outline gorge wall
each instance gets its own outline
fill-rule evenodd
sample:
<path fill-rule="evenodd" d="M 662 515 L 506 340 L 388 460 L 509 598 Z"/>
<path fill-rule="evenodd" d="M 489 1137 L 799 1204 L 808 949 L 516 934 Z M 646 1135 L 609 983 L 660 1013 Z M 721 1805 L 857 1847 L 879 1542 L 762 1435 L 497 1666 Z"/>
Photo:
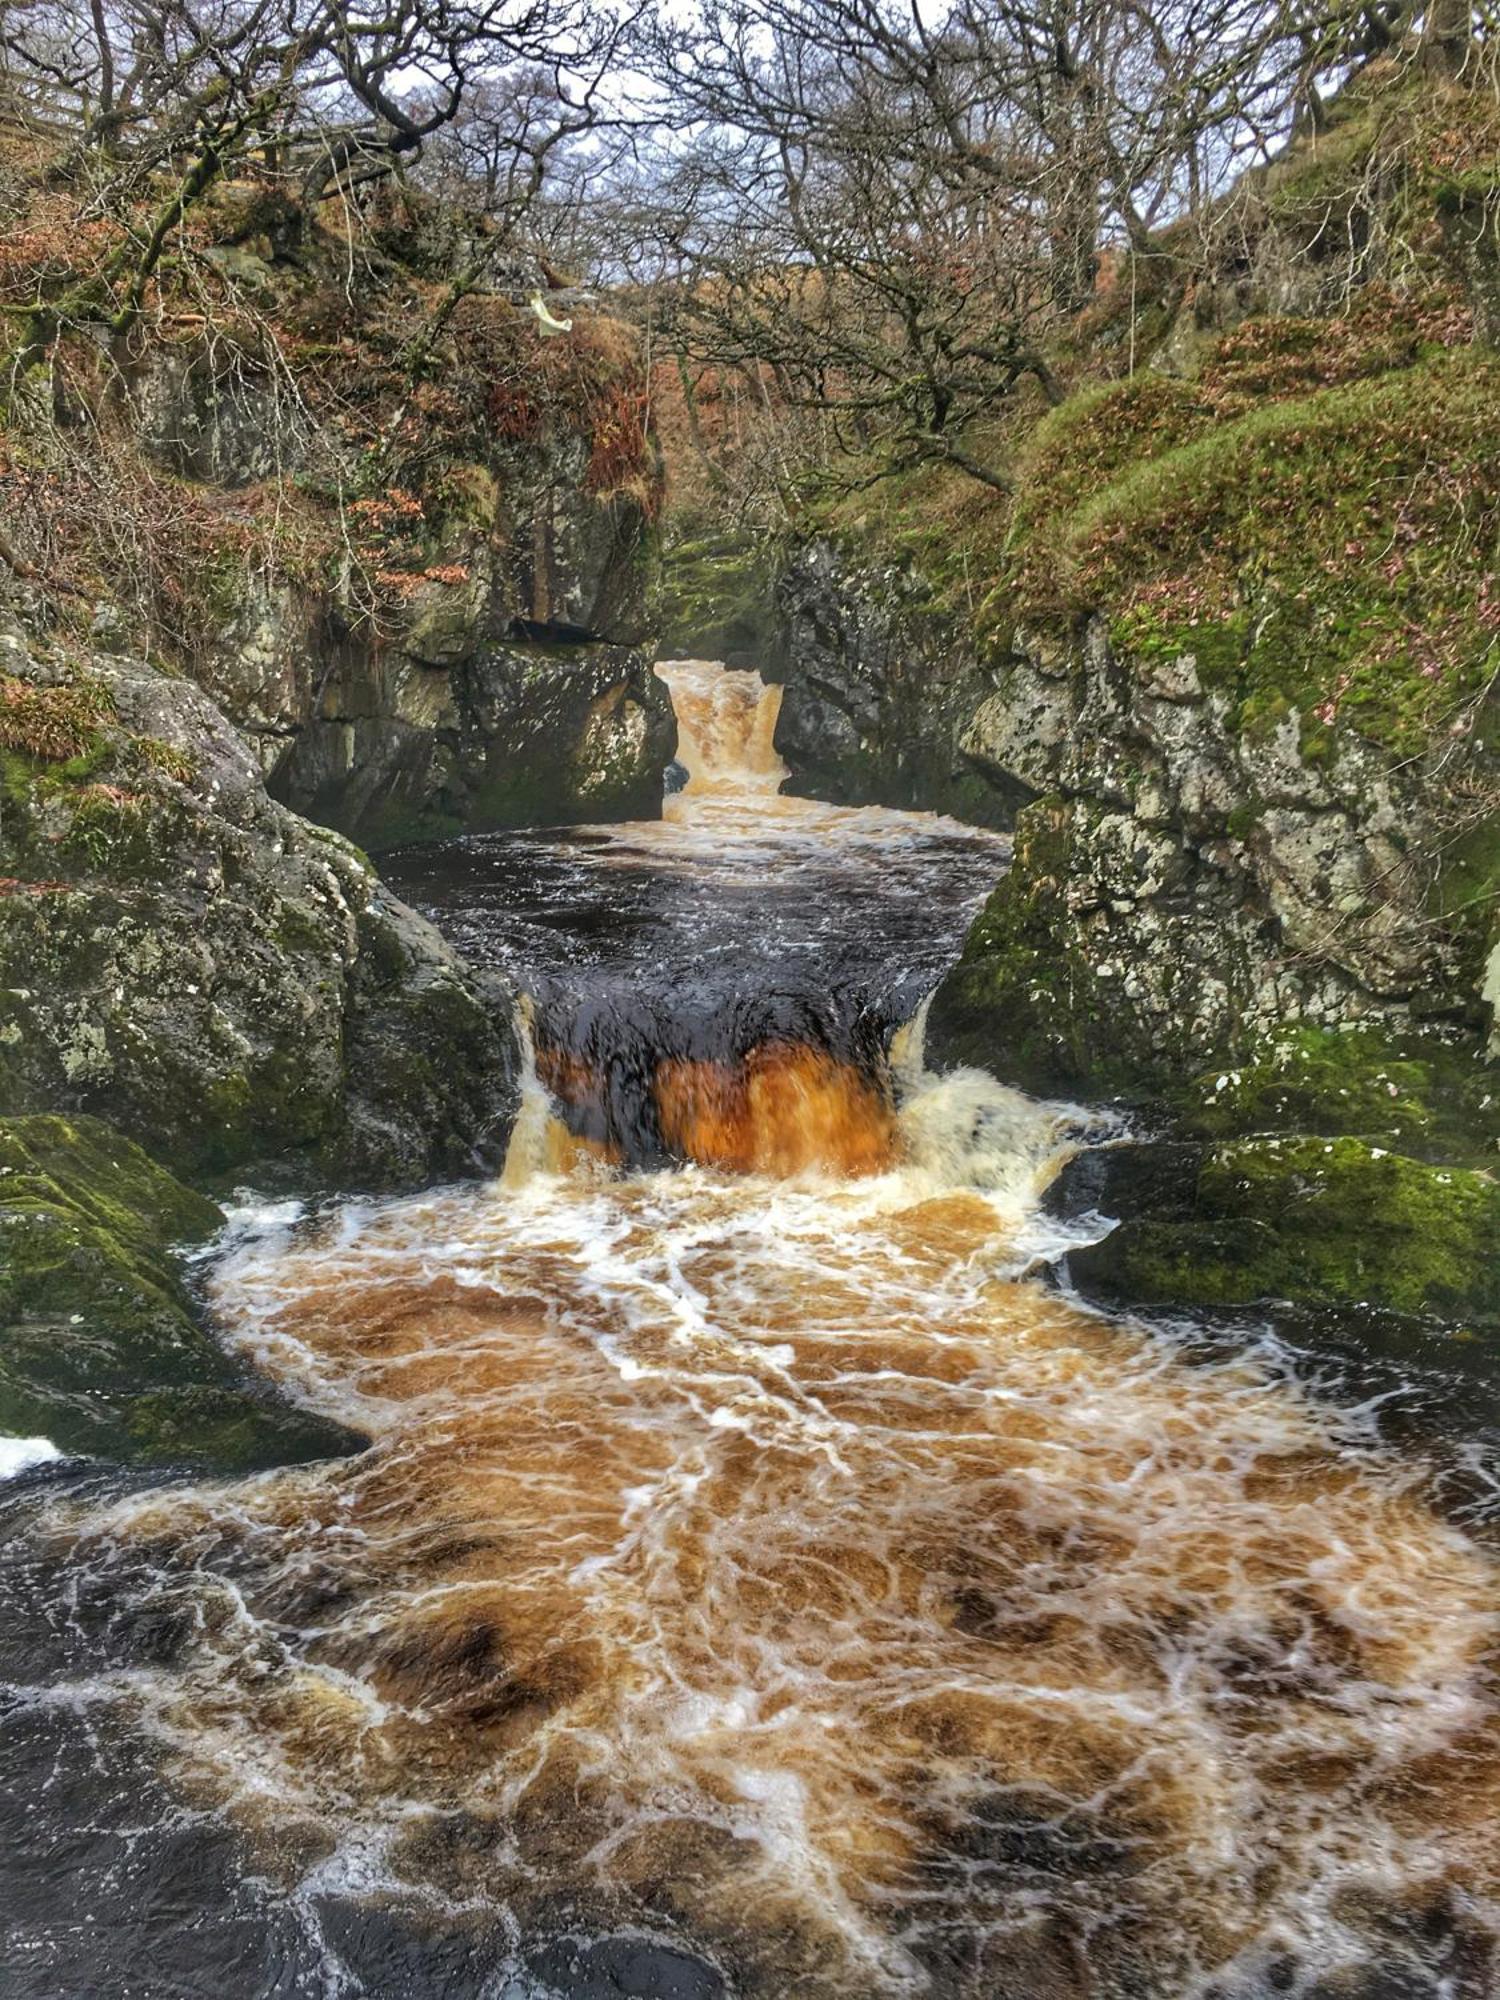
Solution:
<path fill-rule="evenodd" d="M 661 477 L 635 335 L 582 298 L 565 311 L 544 271 L 415 193 L 376 202 L 353 242 L 276 188 L 233 182 L 196 207 L 186 246 L 146 311 L 122 330 L 73 335 L 15 384 L 0 489 L 20 558 L 56 591 L 105 603 L 112 643 L 131 643 L 197 680 L 248 738 L 274 797 L 375 847 L 464 829 L 654 813 L 674 738 L 669 702 L 651 674 L 651 592 Z M 57 255 L 35 186 L 9 265 Z"/>
<path fill-rule="evenodd" d="M 1330 131 L 1239 190 L 1222 265 L 1169 279 L 1151 266 L 1105 285 L 1077 331 L 1074 383 L 1059 407 L 1017 408 L 986 445 L 1011 487 L 1005 497 L 931 462 L 825 503 L 803 526 L 776 586 L 783 707 L 777 743 L 797 782 L 832 796 L 928 806 L 1016 829 L 1015 860 L 931 1010 L 931 1046 L 1042 1089 L 1107 1088 L 1150 1099 L 1211 1065 L 1246 1061 L 1285 1030 L 1437 1028 L 1478 1047 L 1496 1002 L 1500 839 L 1497 390 L 1481 190 L 1496 184 L 1468 105 L 1378 78 L 1344 102 Z M 1462 109 L 1474 166 L 1456 182 L 1451 139 Z"/>
<path fill-rule="evenodd" d="M 1065 632 L 1014 627 L 999 651 L 932 606 L 931 593 L 909 567 L 863 567 L 826 540 L 805 547 L 781 581 L 787 685 L 777 743 L 799 777 L 839 797 L 924 806 L 990 824 L 1015 824 L 1015 859 L 931 1011 L 932 1046 L 1043 1089 L 1144 1087 L 1244 1055 L 1263 1037 L 1289 1025 L 1437 1022 L 1472 1031 L 1481 1025 L 1491 949 L 1482 902 L 1470 903 L 1471 850 L 1452 842 L 1454 800 L 1444 781 L 1461 764 L 1467 787 L 1490 782 L 1487 695 L 1458 738 L 1444 731 L 1418 753 L 1403 755 L 1276 692 L 1246 689 L 1221 631 L 1171 633 L 1137 646 L 1100 610 Z"/>
<path fill-rule="evenodd" d="M 90 304 L 90 274 L 131 218 L 69 230 L 72 196 L 10 131 L 0 134 L 0 190 L 18 219 L 0 258 L 0 293 L 24 320 L 27 300 L 61 293 L 82 303 L 40 354 L 16 347 L 0 395 L 0 1429 L 43 1434 L 64 1450 L 231 1469 L 355 1448 L 358 1438 L 287 1409 L 218 1349 L 177 1251 L 224 1222 L 201 1192 L 245 1182 L 274 1193 L 413 1187 L 499 1167 L 516 1110 L 521 1059 L 507 982 L 473 970 L 387 889 L 351 834 L 376 847 L 464 829 L 657 814 L 676 734 L 667 693 L 653 675 L 649 608 L 660 476 L 634 335 L 584 302 L 546 313 L 547 275 L 418 195 L 369 205 L 358 232 L 341 234 L 271 185 L 224 183 L 196 206 L 139 310 L 119 316 Z"/>
<path fill-rule="evenodd" d="M 648 593 L 653 567 L 650 488 L 600 491 L 587 410 L 538 413 L 524 407 L 507 436 L 479 416 L 450 435 L 438 424 L 425 441 L 419 492 L 401 486 L 350 501 L 343 518 L 362 541 L 363 601 L 354 567 L 314 585 L 267 565 L 252 541 L 243 560 L 219 561 L 197 670 L 255 746 L 271 791 L 293 807 L 376 846 L 470 829 L 655 814 L 674 736 L 669 703 L 652 675 Z M 145 368 L 146 448 L 178 472 L 206 453 L 227 493 L 243 491 L 255 462 L 235 450 L 247 401 L 245 387 L 154 356 Z M 299 472 L 296 436 L 284 439 L 284 468 Z"/>
<path fill-rule="evenodd" d="M 1500 368 L 1493 344 L 1500 141 L 1465 96 L 1372 73 L 1323 132 L 1235 192 L 1219 264 L 1164 280 L 1171 256 L 1108 280 L 1076 329 L 1063 401 L 1013 409 L 982 443 L 1010 488 L 1003 496 L 938 463 L 859 480 L 803 515 L 775 586 L 776 674 L 786 682 L 777 742 L 797 785 L 833 797 L 929 807 L 1014 830 L 1014 856 L 927 1013 L 926 1058 L 937 1068 L 972 1062 L 1040 1094 L 1123 1100 L 1137 1141 L 1080 1157 L 1052 1190 L 1061 1212 L 1106 1214 L 1120 1226 L 1068 1262 L 1076 1286 L 1114 1304 L 1256 1313 L 1289 1335 L 1392 1355 L 1449 1335 L 1500 1332 L 1493 1268 L 1495 1154 L 1500 1145 L 1495 1019 L 1500 993 Z"/>

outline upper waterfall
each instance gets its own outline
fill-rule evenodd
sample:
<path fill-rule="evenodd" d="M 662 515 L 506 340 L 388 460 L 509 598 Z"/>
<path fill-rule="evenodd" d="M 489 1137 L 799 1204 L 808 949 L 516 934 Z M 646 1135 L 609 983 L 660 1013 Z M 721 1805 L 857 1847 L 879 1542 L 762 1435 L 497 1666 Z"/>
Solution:
<path fill-rule="evenodd" d="M 670 691 L 679 731 L 678 759 L 689 775 L 685 790 L 690 793 L 755 791 L 775 794 L 789 773 L 774 749 L 774 735 L 782 697 L 781 686 L 766 683 L 755 672 L 728 669 L 716 661 L 682 660 L 657 663 L 655 671 Z"/>

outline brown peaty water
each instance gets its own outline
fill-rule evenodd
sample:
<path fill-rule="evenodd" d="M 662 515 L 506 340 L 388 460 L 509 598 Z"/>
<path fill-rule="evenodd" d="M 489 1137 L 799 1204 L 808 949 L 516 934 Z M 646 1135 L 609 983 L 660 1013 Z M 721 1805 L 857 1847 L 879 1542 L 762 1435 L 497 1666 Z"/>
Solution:
<path fill-rule="evenodd" d="M 287 1883 L 339 1874 L 372 1900 L 419 1891 L 463 1923 L 489 1913 L 523 1943 L 557 1917 L 682 1939 L 735 1993 L 815 2000 L 917 1995 L 1094 2000 L 1219 1994 L 1493 1994 L 1500 1919 L 1500 1576 L 1494 1549 L 1435 1510 L 1427 1466 L 1379 1446 L 1365 1414 L 1320 1403 L 1265 1344 L 1191 1360 L 1176 1336 L 1090 1313 L 1034 1275 L 1039 1197 L 1066 1144 L 1067 1119 L 974 1073 L 927 1077 L 909 1044 L 885 1081 L 816 1047 L 772 1040 L 730 1063 L 664 1060 L 654 1075 L 661 1119 L 688 1165 L 624 1172 L 570 1138 L 535 1078 L 501 1183 L 342 1208 L 318 1222 L 245 1218 L 211 1271 L 212 1302 L 229 1339 L 311 1404 L 363 1426 L 374 1442 L 360 1458 L 239 1483 L 144 1493 L 54 1521 L 85 1567 L 144 1551 L 195 1605 L 192 1644 L 120 1696 L 186 1797 L 241 1826 Z M 838 839 L 838 812 L 776 797 L 766 697 L 696 667 L 672 672 L 691 780 L 658 840 L 676 856 L 736 814 L 755 840 L 776 812 Z"/>

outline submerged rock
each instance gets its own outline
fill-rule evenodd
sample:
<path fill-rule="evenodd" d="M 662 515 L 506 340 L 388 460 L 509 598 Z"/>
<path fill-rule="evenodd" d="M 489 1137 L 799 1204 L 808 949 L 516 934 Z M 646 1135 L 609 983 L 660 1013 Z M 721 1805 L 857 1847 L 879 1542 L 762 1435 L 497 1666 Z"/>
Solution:
<path fill-rule="evenodd" d="M 212 1235 L 224 1221 L 218 1208 L 159 1168 L 131 1140 L 96 1119 L 40 1116 L 0 1119 L 0 1432 L 45 1437 L 66 1453 L 237 1471 L 351 1451 L 361 1441 L 341 1427 L 281 1403 L 246 1382 L 204 1330 L 184 1281 L 179 1251 Z"/>
<path fill-rule="evenodd" d="M 112 1119 L 180 1172 L 209 1173 L 269 1162 L 295 1178 L 389 1187 L 493 1165 L 502 1155 L 516 1096 L 517 1054 L 508 989 L 467 969 L 427 922 L 389 895 L 365 857 L 340 835 L 306 822 L 268 798 L 255 758 L 206 694 L 144 662 L 41 643 L 12 622 L 0 628 L 0 734 L 5 776 L 0 863 L 0 1108 L 91 1112 Z"/>

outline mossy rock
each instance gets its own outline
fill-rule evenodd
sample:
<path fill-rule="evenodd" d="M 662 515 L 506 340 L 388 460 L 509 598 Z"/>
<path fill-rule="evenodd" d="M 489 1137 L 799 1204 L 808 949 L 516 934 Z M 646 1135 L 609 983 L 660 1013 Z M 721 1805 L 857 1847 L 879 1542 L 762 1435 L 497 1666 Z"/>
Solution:
<path fill-rule="evenodd" d="M 687 531 L 669 542 L 664 554 L 661 585 L 661 656 L 735 659 L 759 666 L 767 655 L 773 635 L 773 553 L 730 531 Z"/>
<path fill-rule="evenodd" d="M 927 1018 L 927 1058 L 939 1067 L 978 1064 L 1020 1088 L 1044 1095 L 1086 1090 L 1142 1102 L 1157 1096 L 1161 1077 L 1182 1072 L 1188 1043 L 1175 1047 L 1141 1029 L 1076 941 L 1078 932 L 1066 922 L 1069 882 L 1093 874 L 1089 853 L 1102 809 L 1054 795 L 1032 803 L 1016 818 L 1012 863 L 967 935 L 960 960 L 936 990 Z"/>
<path fill-rule="evenodd" d="M 1500 941 L 1500 816 L 1490 814 L 1444 845 L 1439 857 L 1431 899 L 1433 914 L 1449 926 L 1457 938 L 1463 968 L 1475 985 L 1483 980 L 1485 964 Z"/>
<path fill-rule="evenodd" d="M 40 1115 L 0 1121 L 0 1431 L 46 1436 L 66 1452 L 227 1472 L 347 1452 L 359 1441 L 340 1427 L 277 1403 L 247 1384 L 201 1326 L 184 1279 L 178 1251 L 211 1236 L 224 1220 L 218 1208 L 159 1168 L 135 1144 L 97 1119 Z"/>
<path fill-rule="evenodd" d="M 1217 681 L 1244 702 L 1279 694 L 1403 758 L 1421 751 L 1464 701 L 1478 699 L 1494 672 L 1494 643 L 1487 612 L 1485 556 L 1500 509 L 1496 464 L 1496 363 L 1486 351 L 1426 352 L 1410 366 L 1376 369 L 1383 348 L 1372 333 L 1371 371 L 1306 393 L 1252 397 L 1243 413 L 1208 422 L 1179 387 L 1137 378 L 1108 392 L 1088 391 L 1039 426 L 1058 448 L 1016 510 L 1013 537 L 1020 607 L 1029 623 L 1072 625 L 1089 610 L 1107 605 L 1129 650 L 1146 655 L 1179 647 L 1190 622 Z M 1118 464 L 1092 446 L 1072 470 L 1065 455 L 1095 418 L 1111 416 L 1122 424 Z M 1452 531 L 1456 493 L 1473 532 Z"/>
<path fill-rule="evenodd" d="M 1301 1136 L 1247 1140 L 1203 1149 L 1176 1146 L 1146 1165 L 1145 1190 L 1111 1236 L 1070 1259 L 1074 1278 L 1086 1292 L 1115 1302 L 1172 1307 L 1223 1307 L 1282 1300 L 1306 1306 L 1363 1306 L 1490 1329 L 1500 1325 L 1500 1187 L 1483 1171 L 1425 1163 L 1351 1137 L 1329 1139 Z M 1127 1187 L 1133 1152 L 1121 1153 L 1118 1174 Z"/>
<path fill-rule="evenodd" d="M 1431 1030 L 1396 1030 L 1369 1023 L 1336 1028 L 1300 1026 L 1263 1040 L 1238 1060 L 1201 1073 L 1177 1097 L 1181 1129 L 1189 1135 L 1217 1139 L 1293 1133 L 1322 1137 L 1357 1136 L 1419 1158 L 1473 1165 L 1489 1164 L 1500 1149 L 1500 1067 L 1487 1061 L 1474 1040 Z"/>

